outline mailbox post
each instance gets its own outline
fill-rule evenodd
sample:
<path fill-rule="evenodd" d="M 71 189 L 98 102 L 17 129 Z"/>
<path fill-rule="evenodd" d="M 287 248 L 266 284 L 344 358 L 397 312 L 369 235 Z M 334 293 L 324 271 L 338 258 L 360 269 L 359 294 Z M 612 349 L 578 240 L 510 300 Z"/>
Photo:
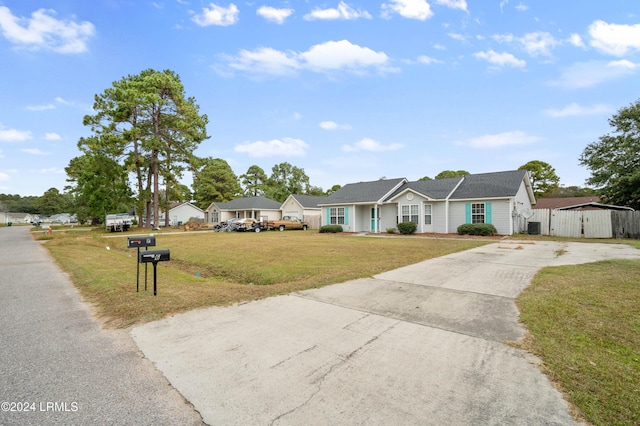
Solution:
<path fill-rule="evenodd" d="M 152 263 L 154 270 L 154 296 L 158 295 L 157 294 L 157 263 L 163 261 L 170 261 L 170 250 L 166 249 L 159 250 L 147 250 L 139 253 L 139 263 Z"/>
<path fill-rule="evenodd" d="M 147 236 L 134 236 L 128 238 L 128 248 L 137 248 L 138 261 L 137 264 L 136 292 L 139 292 L 139 276 L 140 254 L 140 248 L 143 247 L 148 251 L 148 247 L 152 247 L 156 245 L 156 240 L 154 235 L 149 235 Z M 147 289 L 147 264 L 145 264 L 145 292 Z"/>

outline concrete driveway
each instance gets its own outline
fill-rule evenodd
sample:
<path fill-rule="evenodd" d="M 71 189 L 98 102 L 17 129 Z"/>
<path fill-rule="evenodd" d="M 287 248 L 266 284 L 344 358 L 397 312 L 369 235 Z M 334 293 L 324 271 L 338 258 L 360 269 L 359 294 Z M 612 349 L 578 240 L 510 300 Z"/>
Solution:
<path fill-rule="evenodd" d="M 131 334 L 141 350 L 200 413 L 206 423 L 213 425 L 488 425 L 574 425 L 565 402 L 538 368 L 536 358 L 503 344 L 523 336 L 514 299 L 542 266 L 585 263 L 612 258 L 640 258 L 640 251 L 624 245 L 506 241 L 420 263 L 364 279 L 228 307 L 194 311 L 132 329 Z"/>

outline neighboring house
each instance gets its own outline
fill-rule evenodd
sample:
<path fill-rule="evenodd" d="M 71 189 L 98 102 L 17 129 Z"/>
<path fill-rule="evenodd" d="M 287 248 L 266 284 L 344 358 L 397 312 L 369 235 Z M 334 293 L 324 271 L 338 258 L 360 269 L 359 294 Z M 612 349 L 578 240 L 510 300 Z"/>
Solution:
<path fill-rule="evenodd" d="M 172 205 L 169 211 L 169 218 L 172 225 L 176 225 L 183 224 L 191 220 L 203 222 L 205 217 L 205 212 L 201 209 L 194 205 L 189 202 L 184 202 L 182 203 L 176 203 Z M 161 223 L 164 224 L 164 213 L 161 213 Z"/>
<path fill-rule="evenodd" d="M 46 221 L 46 222 L 66 224 L 72 223 L 76 223 L 77 219 L 76 215 L 67 213 L 62 213 L 60 214 L 55 214 L 49 217 Z M 45 219 L 41 219 L 42 222 L 45 222 Z"/>
<path fill-rule="evenodd" d="M 588 197 L 577 197 L 555 198 L 540 198 L 536 204 L 534 209 L 565 210 L 624 210 L 633 211 L 634 209 L 629 207 L 613 205 L 601 204 L 598 196 L 592 196 Z"/>
<path fill-rule="evenodd" d="M 8 224 L 10 222 L 14 224 L 24 224 L 31 223 L 38 220 L 38 215 L 34 215 L 27 213 L 18 213 L 2 212 L 0 215 L 0 223 Z"/>
<path fill-rule="evenodd" d="M 264 221 L 269 220 L 279 220 L 282 216 L 280 208 L 281 204 L 277 201 L 261 196 L 240 198 L 226 202 L 212 202 L 205 211 L 205 223 L 212 224 L 218 224 L 232 218 L 253 218 Z"/>
<path fill-rule="evenodd" d="M 391 228 L 395 228 L 399 222 L 413 221 L 418 225 L 416 233 L 456 233 L 458 226 L 467 223 L 489 223 L 495 226 L 499 234 L 510 235 L 524 230 L 526 220 L 523 215 L 535 202 L 529 175 L 525 170 L 510 171 L 467 175 L 461 177 L 410 182 L 404 178 L 355 183 L 346 185 L 326 198 L 321 204 L 322 224 L 340 224 L 345 232 L 383 232 Z"/>
<path fill-rule="evenodd" d="M 292 194 L 284 201 L 280 207 L 283 216 L 295 216 L 309 223 L 309 227 L 316 229 L 320 227 L 321 219 L 321 209 L 319 205 L 327 199 L 327 196 L 316 196 Z"/>

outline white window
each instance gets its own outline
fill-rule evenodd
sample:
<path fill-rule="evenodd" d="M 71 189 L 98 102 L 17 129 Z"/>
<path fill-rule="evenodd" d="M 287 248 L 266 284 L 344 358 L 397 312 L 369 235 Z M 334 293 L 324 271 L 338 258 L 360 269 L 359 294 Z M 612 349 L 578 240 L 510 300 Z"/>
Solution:
<path fill-rule="evenodd" d="M 418 224 L 419 221 L 418 216 L 419 218 L 418 207 L 420 207 L 416 204 L 417 205 L 402 205 L 402 222 L 413 222 L 417 224 Z"/>
<path fill-rule="evenodd" d="M 330 208 L 330 223 L 333 224 L 345 224 L 345 211 L 344 207 L 333 207 L 335 208 Z"/>
<path fill-rule="evenodd" d="M 424 225 L 431 225 L 432 223 L 432 205 L 430 204 L 424 204 Z"/>
<path fill-rule="evenodd" d="M 218 221 L 219 215 L 217 210 L 213 210 L 212 213 L 212 223 L 217 223 Z"/>
<path fill-rule="evenodd" d="M 471 219 L 472 219 L 471 223 L 485 223 L 485 204 L 483 203 L 473 203 L 471 206 L 471 215 L 472 215 Z"/>

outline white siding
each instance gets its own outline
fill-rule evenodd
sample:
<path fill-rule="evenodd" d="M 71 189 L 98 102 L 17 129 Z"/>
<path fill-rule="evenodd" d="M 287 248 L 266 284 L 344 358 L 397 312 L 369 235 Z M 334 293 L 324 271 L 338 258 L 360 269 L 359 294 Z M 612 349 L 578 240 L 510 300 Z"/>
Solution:
<path fill-rule="evenodd" d="M 204 219 L 204 212 L 192 205 L 188 204 L 183 204 L 170 210 L 169 211 L 169 219 L 172 220 L 175 226 L 179 222 L 185 223 L 192 218 Z"/>
<path fill-rule="evenodd" d="M 512 235 L 512 203 L 511 199 L 497 199 L 493 200 L 479 199 L 477 200 L 467 200 L 450 202 L 450 208 L 449 233 L 456 233 L 459 226 L 463 224 L 467 223 L 466 212 L 466 205 L 470 203 L 491 203 L 491 222 L 496 228 L 498 234 L 505 235 Z"/>
<path fill-rule="evenodd" d="M 304 217 L 304 211 L 301 205 L 291 198 L 289 198 L 281 208 L 282 216 L 295 216 L 301 219 Z"/>

